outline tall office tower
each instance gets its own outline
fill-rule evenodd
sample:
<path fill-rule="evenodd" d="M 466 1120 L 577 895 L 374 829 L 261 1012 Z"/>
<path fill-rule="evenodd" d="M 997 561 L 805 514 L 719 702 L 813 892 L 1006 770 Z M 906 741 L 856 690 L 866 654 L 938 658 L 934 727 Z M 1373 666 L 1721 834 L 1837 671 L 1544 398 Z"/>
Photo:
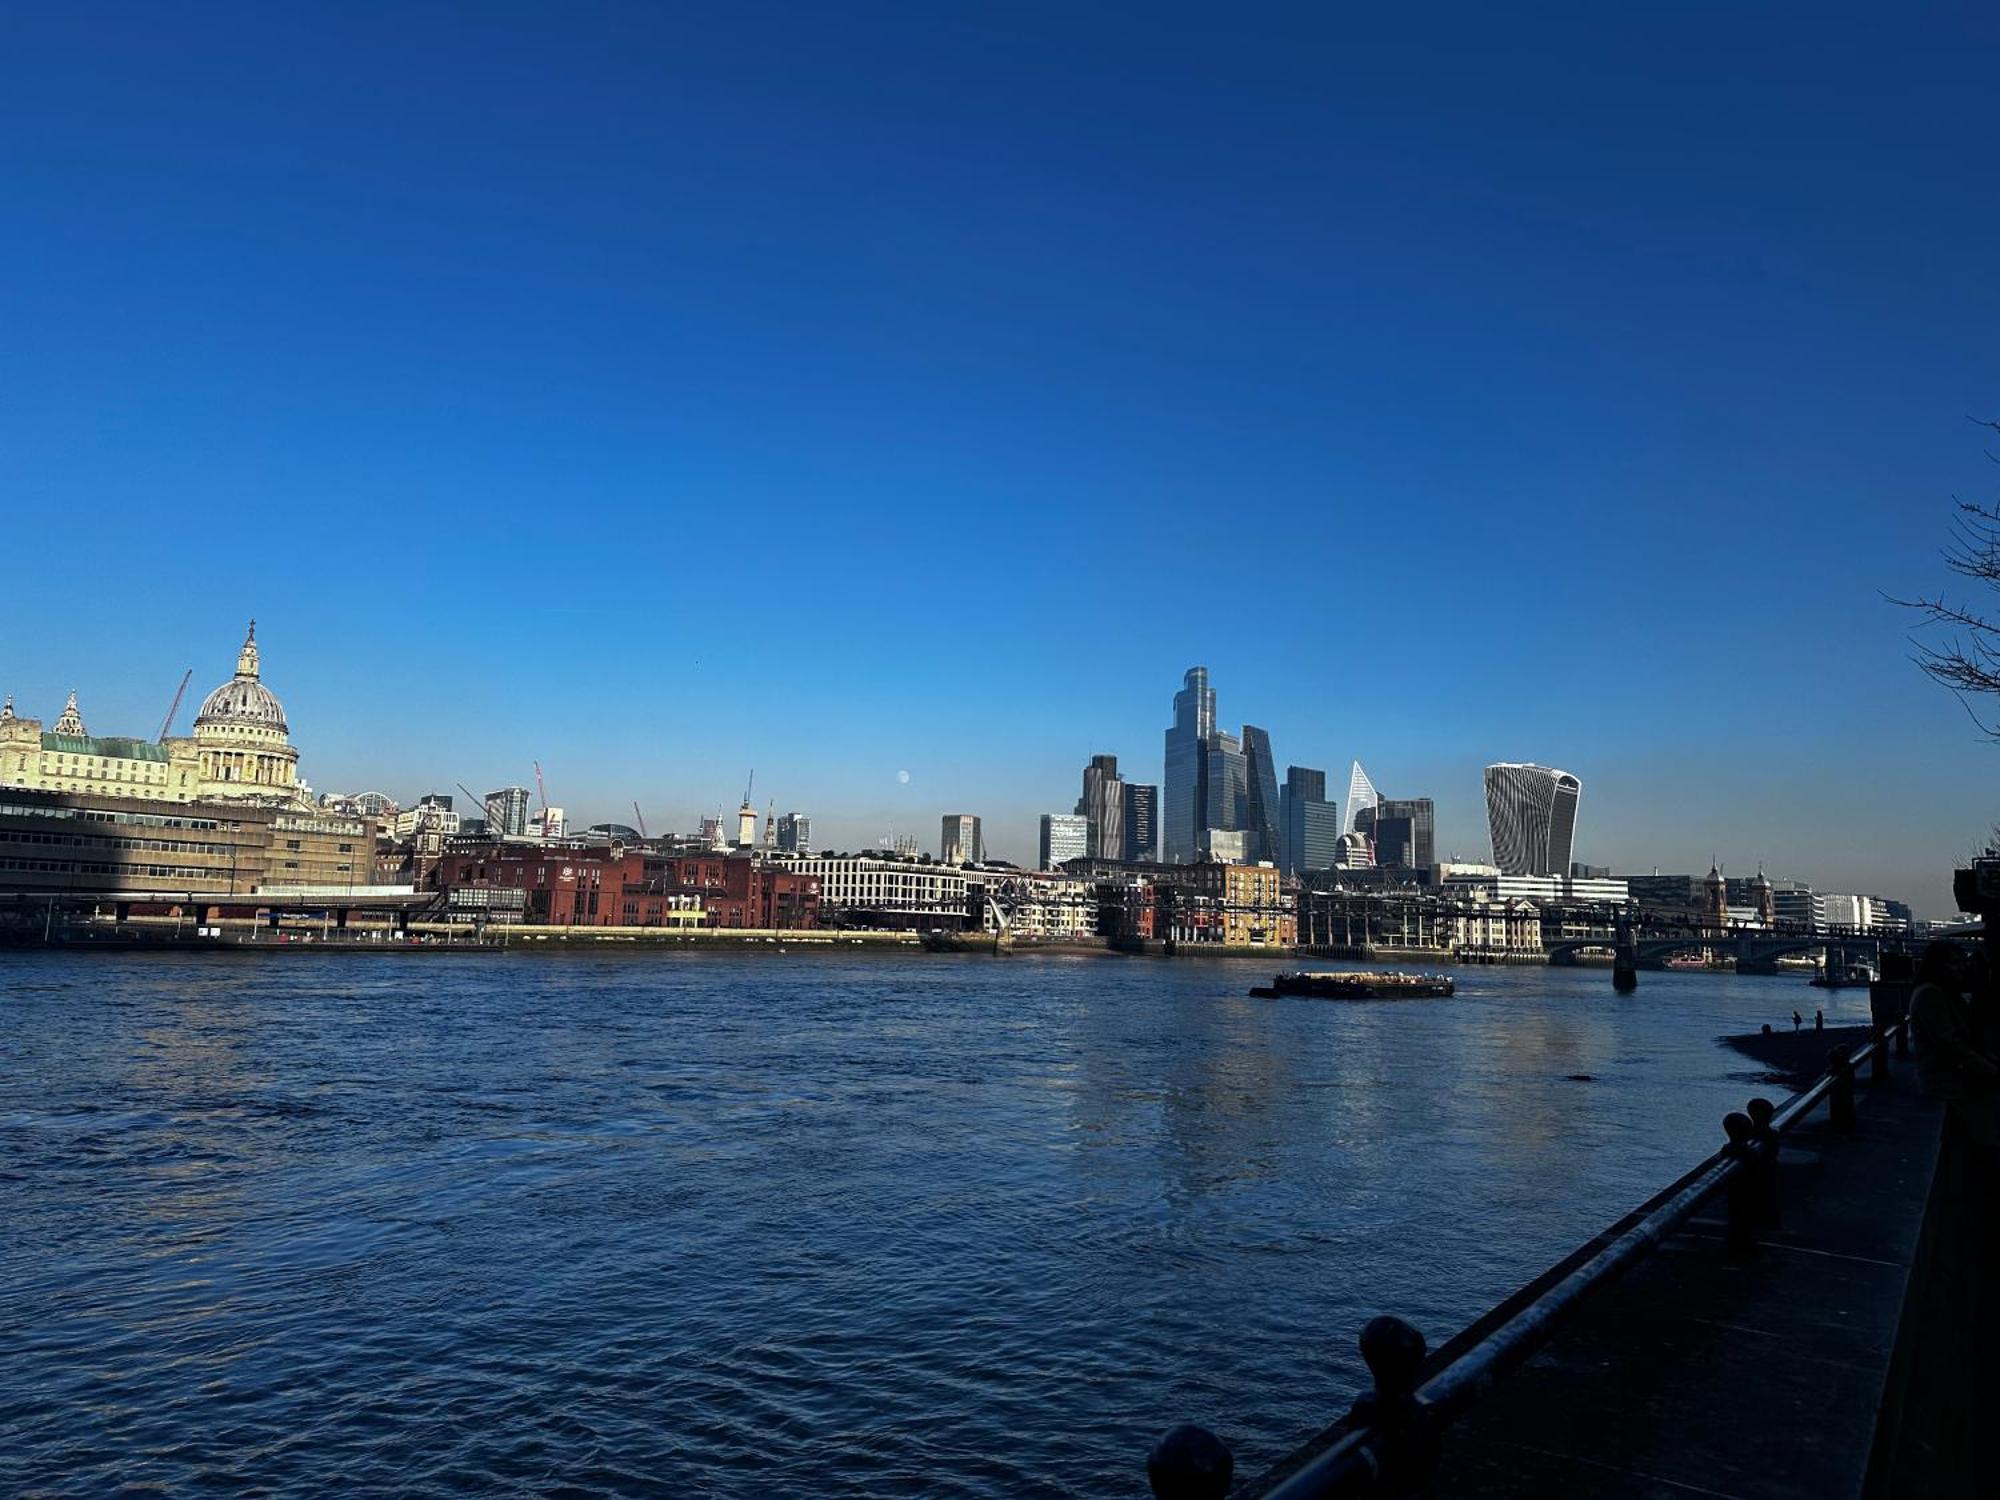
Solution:
<path fill-rule="evenodd" d="M 1216 699 L 1205 667 L 1197 666 L 1186 670 L 1183 687 L 1174 697 L 1174 723 L 1165 733 L 1164 794 L 1161 818 L 1166 862 L 1191 863 L 1198 858 L 1200 832 L 1206 823 L 1207 742 L 1214 732 Z"/>
<path fill-rule="evenodd" d="M 1158 859 L 1158 834 L 1159 788 L 1155 785 L 1124 783 L 1123 801 L 1124 843 L 1122 859 L 1135 862 L 1151 862 Z"/>
<path fill-rule="evenodd" d="M 520 786 L 510 786 L 486 794 L 483 800 L 489 835 L 505 837 L 519 837 L 527 834 L 530 812 L 530 794 L 527 788 Z"/>
<path fill-rule="evenodd" d="M 805 853 L 811 852 L 811 819 L 806 815 L 793 812 L 780 816 L 777 825 L 777 846 L 782 851 Z"/>
<path fill-rule="evenodd" d="M 1247 799 L 1247 764 L 1239 739 L 1234 735 L 1217 730 L 1205 741 L 1204 799 L 1198 853 L 1207 853 L 1209 830 L 1234 832 L 1245 830 Z"/>
<path fill-rule="evenodd" d="M 1279 795 L 1269 736 L 1262 728 L 1245 724 L 1243 728 L 1242 742 L 1245 765 L 1245 796 L 1243 821 L 1238 825 L 1247 833 L 1246 854 L 1249 860 L 1279 863 L 1282 855 L 1278 818 Z"/>
<path fill-rule="evenodd" d="M 946 814 L 942 819 L 939 857 L 948 864 L 981 863 L 985 858 L 980 818 L 974 815 L 964 814 Z"/>
<path fill-rule="evenodd" d="M 1373 809 L 1379 801 L 1379 795 L 1358 760 L 1352 763 L 1345 818 L 1342 829 L 1343 833 L 1356 831 L 1363 814 Z"/>
<path fill-rule="evenodd" d="M 1279 791 L 1281 850 L 1280 867 L 1286 875 L 1303 875 L 1333 867 L 1342 830 L 1336 805 L 1325 799 L 1326 777 L 1322 770 L 1294 766 L 1288 767 L 1286 781 Z"/>
<path fill-rule="evenodd" d="M 1040 819 L 1039 842 L 1039 868 L 1052 871 L 1068 860 L 1086 857 L 1088 850 L 1089 827 L 1087 818 L 1081 815 L 1043 814 Z"/>
<path fill-rule="evenodd" d="M 1426 869 L 1435 864 L 1435 814 L 1432 798 L 1382 799 L 1373 810 L 1372 829 L 1359 830 L 1372 833 L 1377 866 Z"/>
<path fill-rule="evenodd" d="M 1498 763 L 1485 768 L 1484 779 L 1494 863 L 1503 874 L 1560 875 L 1570 870 L 1581 786 L 1578 778 L 1569 772 L 1532 763 Z"/>
<path fill-rule="evenodd" d="M 1086 817 L 1089 825 L 1089 853 L 1091 857 L 1112 860 L 1122 859 L 1124 844 L 1124 782 L 1119 778 L 1116 756 L 1099 754 L 1093 757 L 1083 773 L 1083 791 L 1074 811 Z"/>

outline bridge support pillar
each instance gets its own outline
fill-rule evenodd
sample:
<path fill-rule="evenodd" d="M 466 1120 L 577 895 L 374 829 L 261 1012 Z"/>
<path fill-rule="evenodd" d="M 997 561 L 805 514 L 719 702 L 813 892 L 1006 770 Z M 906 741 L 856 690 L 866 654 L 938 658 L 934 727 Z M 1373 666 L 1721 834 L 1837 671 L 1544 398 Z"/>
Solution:
<path fill-rule="evenodd" d="M 131 902 L 117 902 L 115 909 L 115 921 L 120 924 L 126 923 L 130 918 Z"/>
<path fill-rule="evenodd" d="M 344 931 L 348 926 L 350 912 L 348 908 L 342 907 L 335 910 L 335 924 L 337 928 Z"/>

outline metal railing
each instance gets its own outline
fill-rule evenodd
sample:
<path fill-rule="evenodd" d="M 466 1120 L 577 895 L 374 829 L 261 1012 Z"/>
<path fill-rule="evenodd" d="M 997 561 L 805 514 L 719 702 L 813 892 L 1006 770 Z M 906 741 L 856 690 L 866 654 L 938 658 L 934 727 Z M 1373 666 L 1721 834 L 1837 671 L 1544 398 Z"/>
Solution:
<path fill-rule="evenodd" d="M 1824 1075 L 1779 1106 L 1754 1098 L 1745 1111 L 1724 1117 L 1727 1145 L 1497 1309 L 1498 1321 L 1468 1340 L 1465 1334 L 1431 1358 L 1422 1334 L 1399 1317 L 1376 1317 L 1361 1331 L 1360 1350 L 1374 1382 L 1344 1420 L 1315 1440 L 1324 1444 L 1237 1493 L 1247 1500 L 1333 1500 L 1337 1497 L 1390 1496 L 1423 1491 L 1435 1469 L 1444 1430 L 1467 1412 L 1496 1381 L 1539 1349 L 1576 1305 L 1655 1249 L 1718 1191 L 1727 1191 L 1729 1253 L 1745 1254 L 1777 1219 L 1777 1139 L 1825 1102 L 1835 1131 L 1854 1130 L 1857 1070 L 1867 1064 L 1871 1085 L 1887 1081 L 1891 1043 L 1899 1057 L 1908 1054 L 1908 1020 L 1881 1027 L 1857 1049 L 1832 1048 Z M 1182 1426 L 1167 1434 L 1149 1455 L 1147 1470 L 1153 1493 L 1163 1500 L 1220 1500 L 1231 1492 L 1231 1458 L 1221 1441 L 1199 1427 Z M 1496 1315 L 1491 1313 L 1466 1332 L 1473 1334 Z"/>

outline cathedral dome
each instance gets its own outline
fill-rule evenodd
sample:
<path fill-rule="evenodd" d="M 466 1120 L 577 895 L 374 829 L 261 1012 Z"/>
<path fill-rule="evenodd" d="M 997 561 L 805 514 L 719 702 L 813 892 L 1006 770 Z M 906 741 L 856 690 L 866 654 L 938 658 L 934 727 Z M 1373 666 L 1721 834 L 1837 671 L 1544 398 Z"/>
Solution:
<path fill-rule="evenodd" d="M 195 720 L 197 730 L 205 728 L 242 727 L 273 731 L 281 735 L 289 733 L 283 709 L 277 697 L 261 683 L 259 660 L 253 621 L 241 652 L 235 676 L 211 692 L 203 702 Z"/>

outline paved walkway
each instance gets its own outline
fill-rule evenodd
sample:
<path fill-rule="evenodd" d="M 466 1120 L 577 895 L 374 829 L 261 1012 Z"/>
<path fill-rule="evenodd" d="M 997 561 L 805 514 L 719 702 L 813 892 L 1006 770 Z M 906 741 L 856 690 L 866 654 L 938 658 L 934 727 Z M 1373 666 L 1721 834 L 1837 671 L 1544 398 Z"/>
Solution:
<path fill-rule="evenodd" d="M 1832 1133 L 1824 1108 L 1787 1136 L 1780 1167 L 1784 1224 L 1748 1262 L 1725 1257 L 1720 1196 L 1617 1284 L 1604 1289 L 1549 1346 L 1506 1379 L 1447 1436 L 1439 1496 L 1839 1497 L 1861 1494 L 1940 1146 L 1941 1111 L 1916 1093 L 1914 1061 L 1903 1058 L 1884 1087 L 1859 1086 L 1859 1130 L 1846 1138 Z"/>

